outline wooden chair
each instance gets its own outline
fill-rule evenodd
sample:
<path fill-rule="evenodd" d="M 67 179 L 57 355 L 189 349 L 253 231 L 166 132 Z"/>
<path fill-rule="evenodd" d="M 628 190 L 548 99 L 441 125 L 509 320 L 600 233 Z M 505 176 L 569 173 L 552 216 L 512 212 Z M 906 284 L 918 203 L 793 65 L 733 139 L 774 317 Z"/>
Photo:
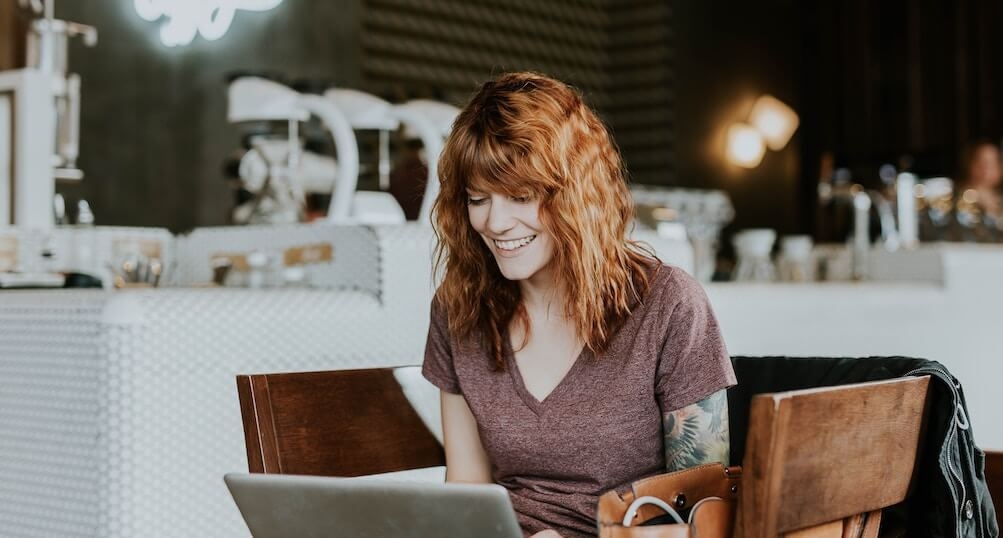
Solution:
<path fill-rule="evenodd" d="M 987 451 L 985 464 L 986 480 L 997 515 L 998 522 L 1003 522 L 1003 451 Z"/>
<path fill-rule="evenodd" d="M 760 538 L 781 536 L 844 537 L 876 536 L 882 509 L 902 502 L 909 491 L 919 451 L 928 399 L 929 376 L 759 395 L 752 399 L 735 537 Z"/>
<path fill-rule="evenodd" d="M 251 375 L 241 375 L 236 378 L 244 429 L 249 472 L 333 476 L 355 476 L 445 465 L 443 448 L 410 404 L 392 368 Z"/>

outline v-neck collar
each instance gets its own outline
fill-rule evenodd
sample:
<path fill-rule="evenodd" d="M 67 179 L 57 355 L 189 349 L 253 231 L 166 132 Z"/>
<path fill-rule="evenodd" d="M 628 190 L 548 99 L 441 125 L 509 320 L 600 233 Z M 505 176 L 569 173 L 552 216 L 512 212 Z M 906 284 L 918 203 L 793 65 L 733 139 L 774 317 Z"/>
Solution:
<path fill-rule="evenodd" d="M 561 394 L 567 391 L 571 380 L 587 361 L 587 357 L 592 356 L 588 346 L 584 346 L 572 365 L 555 387 L 540 401 L 528 390 L 517 362 L 507 331 L 503 338 L 503 343 L 507 370 L 509 371 L 515 390 L 527 407 L 537 415 L 542 415 L 547 406 L 560 398 Z"/>

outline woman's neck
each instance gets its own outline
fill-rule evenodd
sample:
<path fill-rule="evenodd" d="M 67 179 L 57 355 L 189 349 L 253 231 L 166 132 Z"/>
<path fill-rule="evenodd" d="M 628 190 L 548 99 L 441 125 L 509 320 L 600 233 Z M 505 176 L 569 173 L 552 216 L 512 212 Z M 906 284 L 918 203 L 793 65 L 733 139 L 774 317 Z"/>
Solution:
<path fill-rule="evenodd" d="M 549 271 L 544 270 L 530 278 L 519 282 L 523 305 L 532 318 L 539 319 L 539 315 L 546 319 L 551 318 L 556 315 L 563 317 L 565 300 L 564 293 L 561 287 Z"/>

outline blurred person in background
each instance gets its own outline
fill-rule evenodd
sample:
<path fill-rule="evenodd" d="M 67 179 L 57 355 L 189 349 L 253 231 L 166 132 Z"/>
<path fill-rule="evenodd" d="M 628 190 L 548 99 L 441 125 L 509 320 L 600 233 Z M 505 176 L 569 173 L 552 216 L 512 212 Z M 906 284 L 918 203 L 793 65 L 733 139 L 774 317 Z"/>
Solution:
<path fill-rule="evenodd" d="M 1003 204 L 1001 200 L 1000 188 L 1003 183 L 1003 172 L 999 145 L 986 137 L 967 144 L 962 152 L 957 186 L 955 190 L 955 207 L 956 219 L 961 234 L 955 238 L 968 241 L 997 242 L 1003 237 Z"/>
<path fill-rule="evenodd" d="M 999 146 L 990 139 L 979 139 L 967 145 L 963 152 L 959 191 L 974 190 L 980 204 L 989 214 L 1000 215 L 1001 206 L 1000 193 L 999 189 L 1003 180 L 1003 167 L 1001 167 L 1001 159 Z"/>
<path fill-rule="evenodd" d="M 405 141 L 389 177 L 389 191 L 403 209 L 407 220 L 414 221 L 418 219 L 427 182 L 428 166 L 422 155 L 424 147 L 420 139 L 409 137 Z"/>

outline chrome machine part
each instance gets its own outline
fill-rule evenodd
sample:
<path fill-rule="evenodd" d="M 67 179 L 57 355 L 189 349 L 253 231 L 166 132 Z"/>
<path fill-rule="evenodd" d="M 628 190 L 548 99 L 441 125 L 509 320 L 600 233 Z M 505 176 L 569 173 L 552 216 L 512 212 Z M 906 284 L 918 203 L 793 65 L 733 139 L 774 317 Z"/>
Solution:
<path fill-rule="evenodd" d="M 32 20 L 27 37 L 27 66 L 52 75 L 53 92 L 56 114 L 56 141 L 53 162 L 56 179 L 73 180 L 82 179 L 84 173 L 75 167 L 79 149 L 80 77 L 69 72 L 68 57 L 68 44 L 71 37 L 81 36 L 85 46 L 92 47 L 97 44 L 97 31 L 94 27 L 70 21 L 61 20 L 54 17 L 54 0 L 36 0 L 29 5 L 37 13 L 38 4 L 44 4 L 44 17 Z"/>

